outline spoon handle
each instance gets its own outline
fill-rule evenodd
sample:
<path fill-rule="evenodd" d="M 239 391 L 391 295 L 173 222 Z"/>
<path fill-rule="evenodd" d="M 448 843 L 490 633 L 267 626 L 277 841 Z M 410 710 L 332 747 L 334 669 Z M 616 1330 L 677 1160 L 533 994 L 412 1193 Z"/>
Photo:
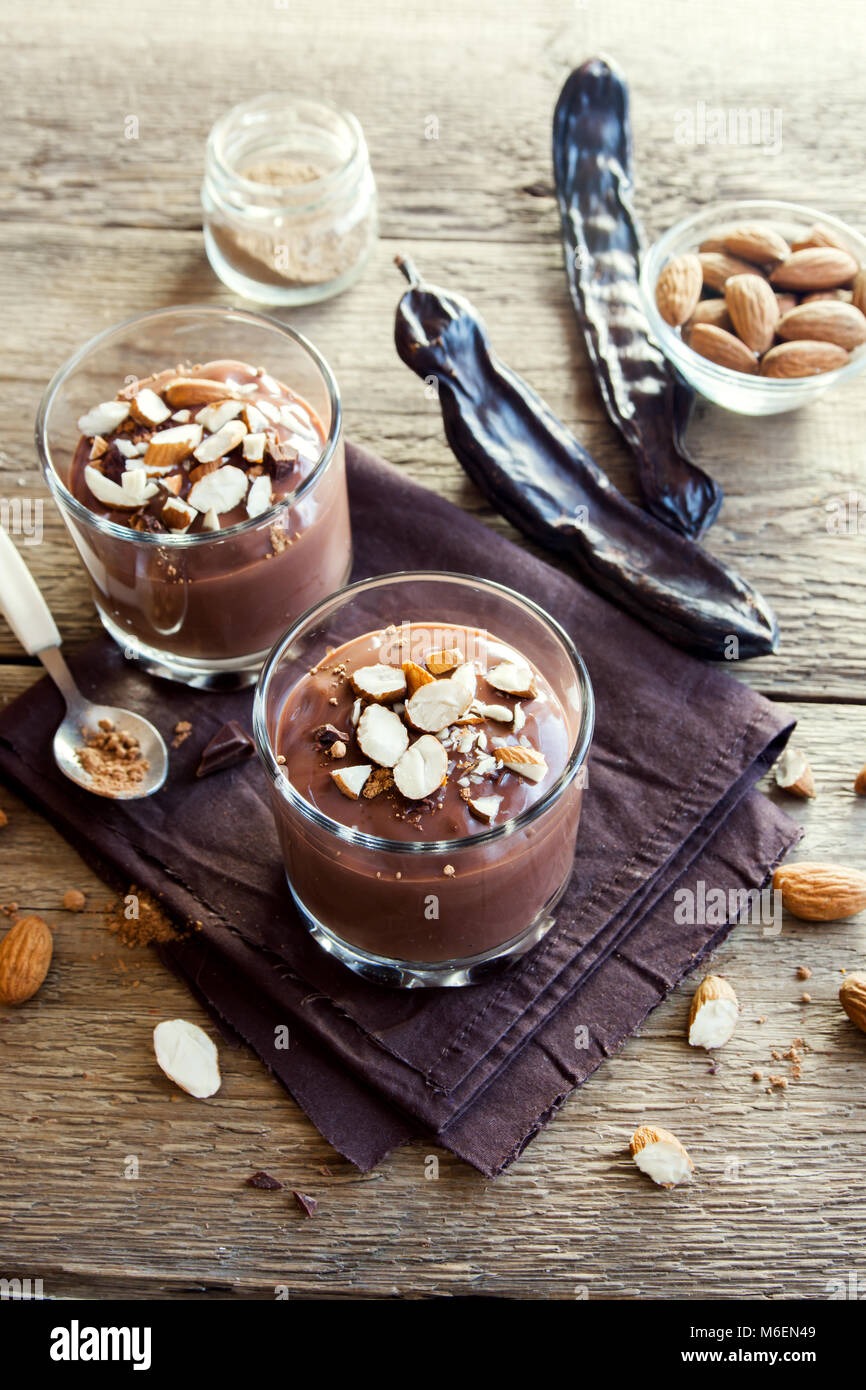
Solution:
<path fill-rule="evenodd" d="M 0 526 L 0 608 L 14 634 L 29 655 L 35 655 L 47 648 L 60 646 L 60 635 L 44 598 L 14 544 L 4 529 Z"/>

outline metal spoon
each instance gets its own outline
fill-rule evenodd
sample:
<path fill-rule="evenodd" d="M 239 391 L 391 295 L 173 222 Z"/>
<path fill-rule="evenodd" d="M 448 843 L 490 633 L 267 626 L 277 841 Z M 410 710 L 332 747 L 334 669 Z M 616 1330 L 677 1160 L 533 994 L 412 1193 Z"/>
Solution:
<path fill-rule="evenodd" d="M 28 654 L 37 656 L 63 695 L 67 712 L 54 737 L 53 750 L 58 769 L 68 778 L 89 791 L 115 799 L 135 799 L 153 794 L 164 784 L 168 769 L 168 750 L 160 733 L 147 719 L 128 710 L 89 702 L 80 692 L 60 651 L 60 636 L 43 596 L 6 531 L 0 526 L 0 607 L 10 627 Z M 142 757 L 149 765 L 141 780 L 127 789 L 109 792 L 98 788 L 77 757 L 85 743 L 85 733 L 96 733 L 101 721 L 110 721 L 114 728 L 138 739 Z"/>

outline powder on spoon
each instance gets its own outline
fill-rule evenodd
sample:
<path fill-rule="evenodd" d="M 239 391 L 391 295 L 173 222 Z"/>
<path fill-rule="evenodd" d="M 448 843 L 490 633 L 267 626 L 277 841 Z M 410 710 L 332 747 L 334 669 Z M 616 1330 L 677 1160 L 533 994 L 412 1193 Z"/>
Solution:
<path fill-rule="evenodd" d="M 138 738 L 127 731 L 117 729 L 110 719 L 100 719 L 97 731 L 82 730 L 85 743 L 75 754 L 83 770 L 89 775 L 91 788 L 102 795 L 115 796 L 128 792 L 141 782 L 149 768 L 149 762 L 143 758 Z"/>

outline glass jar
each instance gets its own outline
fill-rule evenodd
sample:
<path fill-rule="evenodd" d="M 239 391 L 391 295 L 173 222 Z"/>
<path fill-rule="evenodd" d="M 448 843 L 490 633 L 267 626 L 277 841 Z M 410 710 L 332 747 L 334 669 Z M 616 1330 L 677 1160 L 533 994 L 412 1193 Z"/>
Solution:
<path fill-rule="evenodd" d="M 364 136 L 356 117 L 325 102 L 271 93 L 233 107 L 214 124 L 207 141 L 202 198 L 206 252 L 214 271 L 231 290 L 251 300 L 276 305 L 297 305 L 315 302 L 340 293 L 358 278 L 376 241 L 378 230 L 377 195 Z"/>
<path fill-rule="evenodd" d="M 146 314 L 109 329 L 84 345 L 57 373 L 41 399 L 35 437 L 45 477 L 85 567 L 100 620 L 129 658 L 140 660 L 149 672 L 204 688 L 231 688 L 252 684 L 270 647 L 289 621 L 347 581 L 352 557 L 339 393 L 330 367 L 306 339 L 280 323 L 253 312 L 212 306 L 180 306 Z M 91 511 L 70 489 L 72 467 L 81 432 L 76 421 L 99 401 L 112 400 L 125 380 L 139 379 L 180 362 L 205 362 L 221 358 L 238 359 L 264 369 L 312 406 L 325 432 L 321 456 L 300 484 L 258 516 L 212 532 L 181 533 L 137 531 Z"/>
<path fill-rule="evenodd" d="M 529 949 L 554 925 L 556 907 L 571 877 L 594 718 L 594 696 L 585 665 L 565 632 L 539 607 L 506 587 L 473 577 L 435 572 L 407 572 L 357 582 L 308 611 L 280 640 L 263 667 L 254 702 L 254 736 L 269 779 L 272 805 L 290 890 L 303 921 L 323 948 L 364 977 L 397 987 L 458 986 L 478 981 Z M 479 833 L 448 839 L 421 841 L 383 838 L 332 818 L 302 796 L 277 758 L 280 721 L 291 692 L 330 650 L 399 619 L 436 629 L 464 628 L 503 638 L 534 665 L 554 690 L 567 727 L 567 760 L 561 773 L 541 796 L 520 813 Z"/>

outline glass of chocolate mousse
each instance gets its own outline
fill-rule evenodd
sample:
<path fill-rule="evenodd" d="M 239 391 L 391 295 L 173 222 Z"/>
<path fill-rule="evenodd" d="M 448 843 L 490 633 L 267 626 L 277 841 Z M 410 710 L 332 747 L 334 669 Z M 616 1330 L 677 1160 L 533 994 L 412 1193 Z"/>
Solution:
<path fill-rule="evenodd" d="M 291 894 L 304 922 L 322 947 L 368 979 L 399 987 L 458 986 L 477 981 L 534 946 L 554 925 L 556 907 L 571 877 L 594 716 L 593 692 L 584 663 L 567 635 L 542 609 L 504 586 L 465 575 L 405 572 L 355 583 L 307 611 L 276 644 L 261 672 L 254 705 L 254 736 L 270 782 L 272 804 Z"/>
<path fill-rule="evenodd" d="M 101 622 L 130 658 L 139 659 L 148 671 L 196 686 L 229 688 L 254 682 L 267 651 L 290 621 L 346 582 L 352 562 L 339 391 L 329 367 L 314 348 L 295 331 L 258 313 L 212 306 L 180 306 L 143 315 L 97 335 L 60 369 L 45 392 L 37 418 L 36 439 L 46 478 L 85 567 Z"/>

